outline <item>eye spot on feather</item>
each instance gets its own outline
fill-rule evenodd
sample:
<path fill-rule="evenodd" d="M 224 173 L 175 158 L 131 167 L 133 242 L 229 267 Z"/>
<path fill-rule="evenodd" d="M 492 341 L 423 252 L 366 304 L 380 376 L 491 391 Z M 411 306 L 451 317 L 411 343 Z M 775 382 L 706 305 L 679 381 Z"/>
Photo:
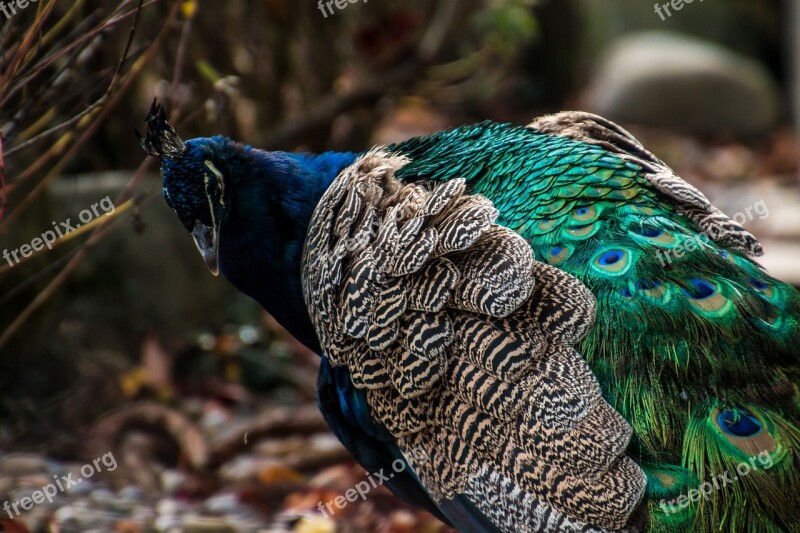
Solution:
<path fill-rule="evenodd" d="M 640 293 L 649 300 L 654 303 L 661 304 L 667 304 L 671 299 L 671 293 L 667 290 L 667 286 L 662 282 L 652 279 L 643 279 L 635 281 L 634 286 L 635 290 Z"/>
<path fill-rule="evenodd" d="M 557 219 L 546 219 L 538 222 L 536 228 L 540 233 L 546 233 L 551 231 L 556 225 L 558 221 Z"/>
<path fill-rule="evenodd" d="M 717 424 L 726 434 L 738 437 L 753 437 L 759 434 L 763 429 L 763 424 L 755 417 L 744 411 L 736 409 L 729 409 L 719 413 L 717 417 Z"/>
<path fill-rule="evenodd" d="M 691 306 L 702 315 L 710 317 L 718 317 L 724 315 L 733 307 L 733 303 L 721 293 L 718 287 L 713 283 L 707 280 L 699 278 L 694 278 L 689 281 L 689 286 L 683 288 L 684 293 Z"/>
<path fill-rule="evenodd" d="M 620 294 L 627 299 L 631 299 L 639 297 L 643 297 L 652 303 L 663 305 L 668 303 L 671 299 L 671 293 L 665 284 L 656 280 L 646 278 L 631 282 L 627 286 L 620 290 Z"/>
<path fill-rule="evenodd" d="M 637 225 L 629 228 L 629 232 L 634 239 L 658 245 L 664 247 L 672 247 L 678 242 L 672 232 L 667 231 L 662 228 L 648 225 Z"/>
<path fill-rule="evenodd" d="M 586 224 L 594 221 L 598 218 L 600 213 L 598 209 L 594 204 L 590 206 L 583 206 L 575 209 L 570 217 L 572 221 L 582 224 Z"/>
<path fill-rule="evenodd" d="M 772 455 L 778 455 L 772 459 L 776 464 L 787 451 L 779 443 L 775 436 L 777 434 L 774 425 L 769 419 L 742 408 L 731 408 L 723 410 L 714 407 L 709 414 L 709 422 L 718 432 L 719 436 L 727 441 L 741 452 L 749 456 L 756 456 L 766 452 Z"/>
<path fill-rule="evenodd" d="M 776 288 L 771 284 L 763 280 L 755 278 L 748 279 L 748 283 L 763 296 L 770 301 L 775 301 L 777 294 Z"/>
<path fill-rule="evenodd" d="M 756 323 L 761 326 L 765 327 L 769 330 L 773 331 L 781 329 L 784 324 L 784 319 L 774 304 L 764 298 L 759 301 L 762 305 L 762 314 L 756 318 Z"/>
<path fill-rule="evenodd" d="M 647 226 L 643 226 L 632 231 L 637 234 L 644 237 L 650 238 L 654 238 L 659 236 L 663 234 L 663 229 L 654 227 Z"/>
<path fill-rule="evenodd" d="M 600 221 L 590 224 L 576 226 L 567 228 L 566 233 L 568 236 L 577 239 L 585 239 L 590 237 L 594 235 L 600 228 Z"/>
<path fill-rule="evenodd" d="M 714 295 L 717 291 L 713 284 L 700 278 L 694 278 L 690 280 L 691 287 L 684 290 L 685 292 L 691 299 L 701 300 L 709 298 Z"/>
<path fill-rule="evenodd" d="M 593 262 L 594 269 L 605 274 L 620 275 L 626 272 L 630 267 L 631 263 L 628 251 L 620 249 L 611 249 L 602 251 L 596 256 Z"/>
<path fill-rule="evenodd" d="M 685 530 L 690 530 L 691 519 L 694 515 L 691 505 L 684 508 L 677 507 L 677 498 L 700 485 L 700 481 L 694 473 L 687 469 L 677 465 L 667 464 L 642 465 L 647 477 L 647 492 L 648 498 L 658 501 L 663 500 L 673 505 L 675 510 L 682 509 L 676 513 L 668 512 L 672 523 L 686 524 Z M 664 512 L 660 506 L 654 506 L 653 512 Z"/>
<path fill-rule="evenodd" d="M 623 252 L 616 250 L 604 253 L 599 259 L 599 264 L 605 266 L 613 265 L 620 261 L 624 256 Z"/>
<path fill-rule="evenodd" d="M 663 486 L 666 489 L 670 489 L 679 482 L 676 477 L 671 475 L 664 472 L 656 472 L 652 474 L 654 475 Z"/>
<path fill-rule="evenodd" d="M 562 263 L 572 255 L 572 251 L 569 247 L 563 246 L 555 246 L 546 251 L 545 259 L 548 264 L 556 266 Z"/>

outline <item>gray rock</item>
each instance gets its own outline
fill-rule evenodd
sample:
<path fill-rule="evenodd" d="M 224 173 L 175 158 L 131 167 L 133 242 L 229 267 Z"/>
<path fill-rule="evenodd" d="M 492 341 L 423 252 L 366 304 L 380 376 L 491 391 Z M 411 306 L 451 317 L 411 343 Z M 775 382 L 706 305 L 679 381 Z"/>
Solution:
<path fill-rule="evenodd" d="M 741 136 L 757 135 L 774 126 L 779 115 L 779 93 L 775 83 L 765 68 L 758 63 L 712 43 L 679 34 L 664 32 L 643 32 L 624 37 L 611 46 L 600 62 L 587 94 L 586 103 L 589 109 L 610 119 L 704 134 L 726 133 Z"/>

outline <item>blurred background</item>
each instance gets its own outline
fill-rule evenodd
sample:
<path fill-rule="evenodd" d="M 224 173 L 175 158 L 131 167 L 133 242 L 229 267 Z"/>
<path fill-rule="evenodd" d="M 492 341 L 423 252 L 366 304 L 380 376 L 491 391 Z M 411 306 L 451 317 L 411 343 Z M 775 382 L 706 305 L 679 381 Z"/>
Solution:
<path fill-rule="evenodd" d="M 96 475 L 21 514 L 0 510 L 0 531 L 67 532 L 447 531 L 431 516 L 403 505 L 382 488 L 328 517 L 317 509 L 365 477 L 327 429 L 313 402 L 318 358 L 298 344 L 253 302 L 209 274 L 184 229 L 163 201 L 157 165 L 146 159 L 135 138 L 154 96 L 164 103 L 182 138 L 223 134 L 268 150 L 359 150 L 485 119 L 525 124 L 536 116 L 565 109 L 583 109 L 605 115 L 632 130 L 646 146 L 763 240 L 767 253 L 762 262 L 774 275 L 800 286 L 800 201 L 797 124 L 800 117 L 800 6 L 790 0 L 684 1 L 681 9 L 637 0 L 338 0 L 329 8 L 312 0 L 146 1 L 18 0 L 0 5 L 0 173 L 3 203 L 0 250 L 17 251 L 68 219 L 83 226 L 27 258 L 0 260 L 0 504 L 17 501 L 61 476 L 112 452 L 116 467 L 99 463 Z M 84 214 L 92 205 L 113 202 L 113 213 Z"/>

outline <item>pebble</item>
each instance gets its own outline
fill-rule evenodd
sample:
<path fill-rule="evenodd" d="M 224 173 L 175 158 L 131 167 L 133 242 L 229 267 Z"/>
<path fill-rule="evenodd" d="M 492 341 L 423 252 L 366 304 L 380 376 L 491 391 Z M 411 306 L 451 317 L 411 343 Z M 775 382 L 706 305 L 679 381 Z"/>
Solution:
<path fill-rule="evenodd" d="M 176 515 L 178 512 L 178 502 L 174 500 L 165 498 L 159 501 L 156 506 L 156 510 L 157 514 L 162 515 Z"/>
<path fill-rule="evenodd" d="M 241 509 L 241 505 L 238 496 L 232 493 L 222 493 L 213 496 L 206 500 L 203 507 L 209 512 L 213 514 L 223 514 L 236 512 Z"/>
<path fill-rule="evenodd" d="M 79 496 L 88 496 L 97 485 L 89 479 L 81 478 L 80 483 L 75 484 L 68 488 L 68 493 L 74 497 Z M 78 479 L 74 476 L 73 474 L 73 479 Z"/>
<path fill-rule="evenodd" d="M 264 458 L 257 458 L 250 455 L 243 455 L 235 458 L 221 467 L 219 473 L 222 480 L 227 483 L 235 483 L 253 480 L 258 477 L 258 472 L 263 469 L 277 464 L 276 459 Z"/>
<path fill-rule="evenodd" d="M 154 524 L 156 529 L 161 532 L 167 532 L 180 527 L 181 523 L 181 519 L 176 516 L 168 515 L 170 516 L 164 515 L 156 517 Z"/>
<path fill-rule="evenodd" d="M 177 493 L 187 482 L 187 475 L 181 471 L 169 469 L 165 469 L 160 475 L 161 488 L 164 493 L 170 495 Z"/>
<path fill-rule="evenodd" d="M 138 503 L 143 501 L 145 496 L 143 491 L 139 487 L 133 486 L 127 486 L 120 490 L 118 494 L 119 497 L 125 500 Z"/>

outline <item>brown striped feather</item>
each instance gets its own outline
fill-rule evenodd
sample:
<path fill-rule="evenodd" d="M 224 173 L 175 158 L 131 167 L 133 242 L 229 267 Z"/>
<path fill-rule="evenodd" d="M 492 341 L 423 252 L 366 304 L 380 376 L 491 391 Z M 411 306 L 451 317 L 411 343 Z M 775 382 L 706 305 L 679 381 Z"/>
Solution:
<path fill-rule="evenodd" d="M 313 214 L 303 258 L 303 285 L 308 310 L 331 365 L 347 365 L 354 386 L 365 390 L 372 417 L 392 434 L 434 502 L 463 494 L 503 532 L 625 530 L 638 507 L 646 487 L 643 471 L 624 454 L 632 429 L 601 397 L 597 381 L 573 345 L 586 334 L 594 319 L 594 297 L 579 281 L 553 267 L 535 261 L 529 245 L 513 231 L 495 224 L 497 211 L 487 198 L 467 194 L 463 180 L 451 180 L 434 186 L 400 183 L 393 174 L 408 161 L 376 150 L 343 171 L 327 191 Z M 423 460 L 408 452 L 420 449 L 427 453 Z"/>

